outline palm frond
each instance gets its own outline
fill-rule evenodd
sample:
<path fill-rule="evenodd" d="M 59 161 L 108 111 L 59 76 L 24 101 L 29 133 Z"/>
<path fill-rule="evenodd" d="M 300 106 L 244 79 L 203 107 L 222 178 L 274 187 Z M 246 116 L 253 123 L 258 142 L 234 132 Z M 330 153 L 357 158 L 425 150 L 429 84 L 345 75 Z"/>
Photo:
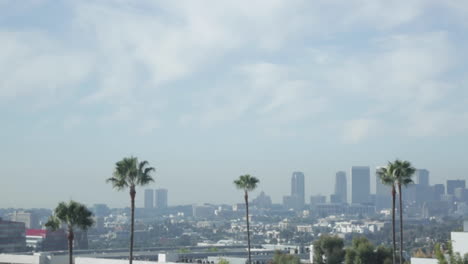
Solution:
<path fill-rule="evenodd" d="M 376 173 L 380 180 L 382 184 L 389 186 L 393 186 L 394 185 L 396 180 L 392 173 L 392 168 L 390 164 L 386 166 L 388 167 L 380 167 L 377 171 Z"/>
<path fill-rule="evenodd" d="M 45 226 L 53 230 L 57 230 L 60 226 L 61 223 L 65 224 L 71 228 L 78 227 L 84 230 L 92 226 L 94 222 L 92 218 L 92 212 L 87 209 L 85 205 L 82 204 L 72 200 L 67 203 L 64 202 L 60 202 L 54 211 L 54 215 L 50 217 L 48 221 Z"/>
<path fill-rule="evenodd" d="M 61 221 L 54 215 L 51 215 L 45 225 L 46 228 L 50 230 L 55 231 L 60 228 L 60 225 Z"/>
<path fill-rule="evenodd" d="M 146 185 L 152 182 L 154 182 L 154 180 L 151 175 L 151 173 L 155 171 L 155 168 L 151 167 L 145 167 L 150 164 L 146 161 L 143 161 L 139 163 L 138 168 L 138 175 L 136 183 L 141 186 Z"/>
<path fill-rule="evenodd" d="M 397 159 L 393 163 L 394 169 L 393 174 L 396 179 L 397 183 L 403 186 L 406 186 L 414 182 L 411 179 L 414 174 L 416 170 L 411 164 L 409 161 L 405 161 Z"/>
<path fill-rule="evenodd" d="M 235 186 L 239 189 L 245 190 L 246 191 L 250 191 L 254 190 L 259 182 L 260 181 L 256 178 L 248 174 L 244 175 L 241 175 L 238 179 L 234 181 Z"/>

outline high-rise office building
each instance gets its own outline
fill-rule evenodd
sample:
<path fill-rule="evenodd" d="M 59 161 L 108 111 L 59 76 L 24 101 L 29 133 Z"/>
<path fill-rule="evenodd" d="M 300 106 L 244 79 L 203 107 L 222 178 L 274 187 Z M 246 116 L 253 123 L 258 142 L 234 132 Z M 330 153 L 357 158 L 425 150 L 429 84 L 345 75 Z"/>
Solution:
<path fill-rule="evenodd" d="M 305 185 L 304 174 L 301 172 L 293 172 L 291 180 L 291 196 L 293 199 L 295 204 L 294 208 L 299 210 L 304 208 L 305 200 Z"/>
<path fill-rule="evenodd" d="M 466 184 L 465 180 L 447 180 L 447 194 L 450 195 L 454 195 L 455 193 L 455 189 L 460 188 L 466 188 Z"/>
<path fill-rule="evenodd" d="M 335 182 L 335 195 L 334 197 L 338 203 L 339 202 L 346 203 L 347 201 L 347 186 L 346 173 L 343 171 L 339 171 L 336 173 Z"/>
<path fill-rule="evenodd" d="M 442 184 L 434 184 L 432 187 L 432 192 L 434 196 L 433 199 L 436 201 L 440 201 L 442 195 L 445 195 L 445 186 Z"/>
<path fill-rule="evenodd" d="M 351 168 L 352 186 L 352 203 L 357 204 L 369 203 L 370 193 L 370 168 L 367 166 L 354 166 Z"/>
<path fill-rule="evenodd" d="M 376 195 L 379 196 L 389 196 L 391 195 L 390 190 L 391 192 L 391 188 L 388 186 L 383 184 L 379 176 L 378 177 L 377 171 L 382 167 L 377 167 L 375 176 L 376 182 Z"/>
<path fill-rule="evenodd" d="M 156 208 L 160 209 L 164 209 L 168 207 L 168 190 L 166 189 L 156 189 L 156 204 Z"/>
<path fill-rule="evenodd" d="M 459 201 L 462 202 L 468 202 L 468 189 L 464 188 L 456 188 L 454 191 L 455 198 Z"/>
<path fill-rule="evenodd" d="M 144 194 L 144 208 L 146 209 L 150 209 L 154 208 L 154 190 L 152 189 L 145 189 Z"/>
<path fill-rule="evenodd" d="M 424 186 L 428 187 L 429 185 L 429 171 L 425 169 L 417 169 L 415 173 L 416 179 L 416 183 L 422 186 Z"/>
<path fill-rule="evenodd" d="M 377 171 L 382 167 L 378 167 L 376 168 L 375 179 L 376 188 L 375 191 L 375 205 L 377 210 L 383 209 L 386 208 L 390 208 L 391 204 L 391 188 L 388 186 L 383 184 L 380 178 L 377 173 Z"/>

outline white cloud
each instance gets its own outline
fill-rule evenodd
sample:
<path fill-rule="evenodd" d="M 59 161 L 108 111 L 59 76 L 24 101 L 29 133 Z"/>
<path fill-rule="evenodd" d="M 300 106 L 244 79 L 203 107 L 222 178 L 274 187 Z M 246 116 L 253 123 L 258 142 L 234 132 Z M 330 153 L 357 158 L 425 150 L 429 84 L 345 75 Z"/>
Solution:
<path fill-rule="evenodd" d="M 422 0 L 404 1 L 353 1 L 335 0 L 303 1 L 255 0 L 248 3 L 237 1 L 209 1 L 202 4 L 190 1 L 86 1 L 74 2 L 70 5 L 74 16 L 66 29 L 79 43 L 71 43 L 62 34 L 36 30 L 17 32 L 1 29 L 0 74 L 7 77 L 0 81 L 0 97 L 8 98 L 39 97 L 61 100 L 58 95 L 65 94 L 76 95 L 71 90 L 86 82 L 93 86 L 80 94 L 83 109 L 94 105 L 104 106 L 103 116 L 97 117 L 105 122 L 128 122 L 141 117 L 161 125 L 153 118 L 179 102 L 179 91 L 173 92 L 173 84 L 182 80 L 215 79 L 203 82 L 203 87 L 197 89 L 185 88 L 195 102 L 176 114 L 185 125 L 214 125 L 220 122 L 247 119 L 278 125 L 290 122 L 305 122 L 321 113 L 336 115 L 353 123 L 364 116 L 382 123 L 388 122 L 387 117 L 402 119 L 408 127 L 421 117 L 440 111 L 436 106 L 446 101 L 448 96 L 454 93 L 453 80 L 446 76 L 460 60 L 450 32 L 435 31 L 429 26 L 406 31 L 401 30 L 401 25 L 419 24 L 429 19 L 428 10 L 443 5 L 451 12 L 459 13 L 452 8 L 463 6 L 462 2 L 450 1 L 445 4 Z M 363 103 L 348 111 L 342 105 L 353 101 Z M 361 139 L 369 134 L 357 129 L 351 139 Z M 453 115 L 453 109 L 448 109 L 443 117 Z M 432 134 L 437 134 L 441 126 L 434 126 Z M 213 71 L 211 77 L 205 74 L 206 69 Z M 457 122 L 448 122 L 448 130 Z"/>
<path fill-rule="evenodd" d="M 9 98 L 19 98 L 25 96 L 36 96 L 37 100 L 45 98 L 53 98 L 67 92 L 71 87 L 76 88 L 76 85 L 89 76 L 92 70 L 92 60 L 89 56 L 78 51 L 69 50 L 60 42 L 53 39 L 43 32 L 16 32 L 0 31 L 0 43 L 2 43 L 2 49 L 0 49 L 0 74 L 2 77 L 0 81 L 0 97 Z"/>
<path fill-rule="evenodd" d="M 379 123 L 375 120 L 371 119 L 367 119 L 357 119 L 348 121 L 344 124 L 343 133 L 343 141 L 350 143 L 358 143 L 368 137 L 374 134 L 378 128 L 377 124 Z"/>

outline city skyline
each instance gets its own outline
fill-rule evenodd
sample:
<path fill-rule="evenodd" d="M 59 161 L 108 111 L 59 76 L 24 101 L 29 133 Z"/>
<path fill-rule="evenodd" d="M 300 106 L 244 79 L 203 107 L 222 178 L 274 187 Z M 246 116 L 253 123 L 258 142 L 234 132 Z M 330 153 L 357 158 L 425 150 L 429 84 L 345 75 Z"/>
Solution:
<path fill-rule="evenodd" d="M 468 95 L 467 82 L 468 40 L 464 37 L 467 29 L 468 2 L 456 1 L 358 1 L 213 1 L 203 5 L 170 1 L 40 1 L 0 1 L 0 122 L 2 191 L 0 195 L 0 207 L 53 207 L 58 201 L 74 199 L 87 204 L 107 203 L 115 207 L 128 205 L 128 193 L 114 192 L 104 180 L 112 176 L 116 160 L 134 155 L 156 167 L 155 182 L 150 188 L 167 188 L 170 192 L 170 204 L 181 204 L 223 201 L 230 203 L 243 202 L 231 182 L 241 174 L 252 174 L 261 180 L 257 193 L 263 190 L 277 203 L 288 193 L 289 177 L 293 171 L 304 171 L 306 202 L 311 194 L 332 194 L 336 171 L 363 164 L 374 168 L 397 158 L 411 161 L 416 168 L 427 168 L 431 173 L 431 184 L 444 183 L 448 179 L 467 179 L 466 148 L 463 143 L 468 141 Z M 137 203 L 143 204 L 144 190 L 137 189 Z"/>
<path fill-rule="evenodd" d="M 389 188 L 381 184 L 375 172 L 380 166 L 373 168 L 369 166 L 353 166 L 348 170 L 340 170 L 335 172 L 335 175 L 333 187 L 329 193 L 317 192 L 304 192 L 305 205 L 309 206 L 309 198 L 312 196 L 318 196 L 322 195 L 326 198 L 327 202 L 332 202 L 329 195 L 336 195 L 336 180 L 344 181 L 346 189 L 348 203 L 351 205 L 353 197 L 353 184 L 352 175 L 353 169 L 357 169 L 358 174 L 362 176 L 361 169 L 365 170 L 369 169 L 369 176 L 366 171 L 363 179 L 362 177 L 356 181 L 359 189 L 362 184 L 368 184 L 370 193 L 366 196 L 370 199 L 372 195 L 376 195 L 376 206 L 379 207 L 379 204 L 385 204 L 389 203 Z M 218 200 L 214 201 L 194 201 L 178 203 L 176 202 L 168 203 L 168 189 L 160 187 L 150 188 L 148 186 L 137 188 L 137 194 L 136 205 L 138 208 L 153 209 L 163 209 L 169 206 L 190 205 L 217 204 L 237 204 L 241 201 Z M 285 189 L 286 196 L 278 197 L 272 200 L 274 204 L 284 204 L 284 197 L 294 197 L 292 194 L 299 188 L 302 182 L 305 190 L 307 178 L 303 172 L 294 171 L 289 179 L 291 185 Z M 434 183 L 428 187 L 436 188 L 442 186 L 442 193 L 450 190 L 454 190 L 459 187 L 463 187 L 466 180 L 462 179 L 449 179 L 441 183 Z M 99 204 L 104 204 L 109 205 L 113 208 L 124 208 L 130 206 L 127 204 L 117 204 L 107 201 L 98 202 L 95 201 L 87 203 L 89 206 Z M 422 171 L 427 179 L 431 179 L 429 170 L 425 169 L 417 169 L 417 171 L 413 176 L 414 185 L 421 185 L 418 181 L 418 173 Z M 254 191 L 250 199 L 253 200 L 262 193 L 272 196 L 267 190 L 261 188 Z M 15 207 L 7 206 L 6 208 L 22 208 L 26 209 L 39 208 L 47 208 L 51 209 L 53 207 L 41 206 L 21 206 Z M 164 206 L 158 207 L 158 191 Z M 299 174 L 299 186 L 295 186 L 296 178 Z M 449 186 L 454 183 L 456 187 Z M 362 203 L 368 203 L 370 200 L 365 201 Z M 409 191 L 412 190 L 410 185 Z M 344 187 L 340 186 L 340 190 Z M 427 186 L 423 183 L 422 185 Z"/>

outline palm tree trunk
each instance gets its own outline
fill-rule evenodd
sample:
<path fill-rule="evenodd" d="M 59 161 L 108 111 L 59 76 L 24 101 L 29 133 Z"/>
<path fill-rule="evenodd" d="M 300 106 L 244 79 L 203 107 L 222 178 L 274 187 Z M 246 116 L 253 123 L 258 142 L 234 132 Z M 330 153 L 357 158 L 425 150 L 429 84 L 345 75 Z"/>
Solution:
<path fill-rule="evenodd" d="M 402 184 L 398 183 L 399 201 L 400 211 L 399 209 L 400 217 L 400 264 L 403 264 L 403 211 L 402 194 L 402 190 L 401 185 Z"/>
<path fill-rule="evenodd" d="M 392 195 L 392 231 L 393 249 L 393 264 L 396 264 L 396 240 L 395 221 L 395 212 L 396 194 L 395 187 L 393 184 L 391 193 Z"/>
<path fill-rule="evenodd" d="M 130 242 L 129 263 L 130 264 L 132 264 L 133 260 L 133 254 L 134 236 L 134 221 L 135 203 L 135 197 L 136 195 L 135 186 L 131 186 L 130 188 L 131 204 L 131 223 Z"/>
<path fill-rule="evenodd" d="M 69 264 L 73 264 L 73 245 L 74 235 L 73 231 L 69 226 L 68 235 L 68 242 L 69 260 Z"/>
<path fill-rule="evenodd" d="M 246 215 L 247 231 L 248 249 L 248 264 L 251 264 L 251 253 L 250 236 L 249 219 L 249 210 L 248 197 L 248 193 L 249 192 L 245 191 L 245 197 L 244 195 L 246 206 Z"/>

